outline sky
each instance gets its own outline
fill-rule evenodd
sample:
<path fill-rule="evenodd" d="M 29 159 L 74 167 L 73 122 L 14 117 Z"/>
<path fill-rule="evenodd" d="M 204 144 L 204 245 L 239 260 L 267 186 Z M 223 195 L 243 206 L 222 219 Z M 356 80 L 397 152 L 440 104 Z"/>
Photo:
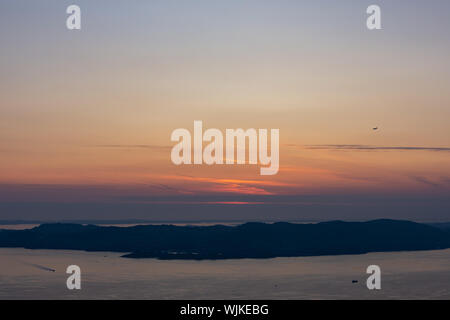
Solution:
<path fill-rule="evenodd" d="M 450 221 L 450 37 L 450 4 L 447 0 L 345 1 L 236 1 L 137 1 L 44 1 L 2 0 L 0 9 L 0 219 L 54 219 L 245 220 L 303 220 L 399 218 L 426 221 Z M 260 176 L 259 165 L 174 165 L 170 159 L 172 131 L 178 128 L 193 130 L 193 120 L 202 120 L 204 128 L 260 128 L 280 130 L 280 170 L 275 176 Z M 381 7 L 382 30 L 368 30 L 366 8 L 373 3 Z M 68 31 L 66 7 L 75 3 L 81 7 L 81 30 Z"/>

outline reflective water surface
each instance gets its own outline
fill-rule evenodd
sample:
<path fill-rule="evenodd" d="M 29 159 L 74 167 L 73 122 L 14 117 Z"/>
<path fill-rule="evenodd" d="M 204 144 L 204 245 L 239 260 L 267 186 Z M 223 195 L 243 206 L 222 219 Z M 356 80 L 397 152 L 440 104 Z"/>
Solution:
<path fill-rule="evenodd" d="M 164 261 L 153 259 L 131 259 L 121 258 L 119 253 L 57 250 L 35 250 L 0 248 L 0 299 L 342 299 L 450 299 L 450 250 L 384 253 L 375 253 L 360 255 L 284 258 L 256 260 L 252 259 L 213 261 Z M 380 265 L 382 273 L 381 290 L 371 291 L 366 288 L 366 267 L 372 264 Z M 66 280 L 69 275 L 65 273 L 67 266 L 74 264 L 80 266 L 82 273 L 82 290 L 67 290 Z"/>

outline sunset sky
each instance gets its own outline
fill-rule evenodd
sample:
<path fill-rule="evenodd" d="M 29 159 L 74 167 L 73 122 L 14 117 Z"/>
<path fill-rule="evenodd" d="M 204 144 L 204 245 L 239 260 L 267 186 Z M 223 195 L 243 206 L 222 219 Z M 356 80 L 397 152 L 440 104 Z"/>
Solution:
<path fill-rule="evenodd" d="M 205 1 L 36 1 L 8 1 L 0 2 L 0 219 L 143 219 L 166 220 L 291 219 L 298 220 L 396 218 L 432 221 L 450 220 L 450 2 L 446 0 L 423 1 L 308 1 Z M 280 130 L 280 171 L 274 176 L 259 176 L 259 165 L 174 166 L 170 159 L 172 131 L 178 128 L 193 130 L 193 120 L 202 120 L 204 128 L 263 128 Z M 66 27 L 66 7 L 74 2 L 82 8 L 82 30 L 69 31 Z M 369 31 L 366 27 L 366 7 L 374 2 L 382 8 L 382 30 Z"/>

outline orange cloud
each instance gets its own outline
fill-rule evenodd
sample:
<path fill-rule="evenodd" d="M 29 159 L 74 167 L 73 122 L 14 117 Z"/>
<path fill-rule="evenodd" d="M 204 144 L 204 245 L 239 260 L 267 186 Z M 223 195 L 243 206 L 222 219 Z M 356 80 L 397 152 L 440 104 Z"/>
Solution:
<path fill-rule="evenodd" d="M 193 184 L 200 183 L 200 187 L 201 191 L 219 193 L 234 193 L 243 194 L 266 195 L 271 195 L 275 193 L 266 188 L 274 187 L 287 186 L 290 184 L 276 181 L 272 181 L 235 179 L 212 178 L 187 176 L 181 175 L 183 176 L 165 176 L 164 178 L 168 180 L 172 180 L 195 183 Z"/>

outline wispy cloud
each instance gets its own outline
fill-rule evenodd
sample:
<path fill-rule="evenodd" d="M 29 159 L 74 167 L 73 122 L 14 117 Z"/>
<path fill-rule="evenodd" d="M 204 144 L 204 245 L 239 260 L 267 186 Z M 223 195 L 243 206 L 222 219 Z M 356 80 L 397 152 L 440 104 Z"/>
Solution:
<path fill-rule="evenodd" d="M 191 194 L 194 192 L 185 190 L 168 185 L 159 183 L 155 183 L 155 184 L 148 183 L 147 185 L 152 188 L 155 188 L 161 191 L 166 192 L 174 193 L 179 194 Z"/>
<path fill-rule="evenodd" d="M 281 187 L 288 186 L 288 184 L 280 182 L 274 181 L 256 180 L 234 179 L 230 179 L 199 177 L 195 177 L 183 175 L 179 175 L 175 176 L 166 176 L 165 179 L 176 180 L 186 182 L 199 183 L 207 186 L 205 190 L 209 192 L 222 193 L 250 194 L 269 195 L 274 193 L 268 190 L 273 187 Z"/>
<path fill-rule="evenodd" d="M 172 148 L 171 146 L 155 145 L 132 144 L 105 144 L 103 145 L 96 145 L 93 147 L 104 148 L 113 148 L 132 149 L 143 149 L 162 150 L 169 150 Z"/>
<path fill-rule="evenodd" d="M 425 184 L 425 185 L 437 188 L 437 187 L 441 187 L 441 184 L 430 180 L 428 178 L 417 176 L 412 176 L 411 178 L 417 182 L 422 183 L 420 184 Z"/>
<path fill-rule="evenodd" d="M 374 146 L 370 145 L 350 144 L 332 144 L 328 145 L 304 145 L 303 147 L 307 149 L 322 150 L 340 150 L 371 151 L 428 151 L 441 152 L 450 151 L 450 147 L 434 147 L 412 146 Z M 300 147 L 300 146 L 291 144 L 287 146 L 293 146 Z"/>
<path fill-rule="evenodd" d="M 289 184 L 282 182 L 275 181 L 269 180 L 259 180 L 241 179 L 221 178 L 199 177 L 195 177 L 187 175 L 170 175 L 168 176 L 163 176 L 164 178 L 174 180 L 190 181 L 199 182 L 207 182 L 224 184 L 235 183 L 243 185 L 252 185 L 273 186 L 288 186 Z"/>

